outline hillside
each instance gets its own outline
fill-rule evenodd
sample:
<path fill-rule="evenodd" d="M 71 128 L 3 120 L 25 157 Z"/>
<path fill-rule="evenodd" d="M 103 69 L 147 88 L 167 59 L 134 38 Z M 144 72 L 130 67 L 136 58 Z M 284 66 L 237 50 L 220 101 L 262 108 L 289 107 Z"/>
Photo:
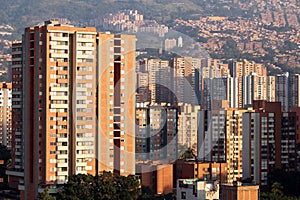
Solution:
<path fill-rule="evenodd" d="M 172 1 L 171 3 L 167 0 L 124 0 L 120 1 L 112 0 L 54 0 L 49 1 L 33 0 L 17 0 L 13 1 L 2 1 L 0 5 L 1 12 L 0 19 L 0 23 L 10 25 L 14 27 L 15 31 L 13 34 L 13 38 L 19 38 L 22 32 L 25 27 L 34 25 L 51 18 L 66 18 L 76 25 L 88 25 L 93 26 L 101 21 L 104 15 L 113 12 L 115 12 L 121 9 L 136 9 L 148 18 L 157 20 L 161 22 L 166 22 L 176 17 L 183 17 L 187 14 L 198 13 L 202 11 L 201 7 L 188 0 Z"/>

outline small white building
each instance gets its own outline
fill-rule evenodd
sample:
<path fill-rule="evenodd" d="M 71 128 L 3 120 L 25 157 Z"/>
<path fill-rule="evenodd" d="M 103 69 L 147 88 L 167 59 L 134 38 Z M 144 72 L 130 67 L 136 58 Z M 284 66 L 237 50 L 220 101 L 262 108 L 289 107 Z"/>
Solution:
<path fill-rule="evenodd" d="M 178 39 L 178 47 L 183 47 L 183 38 L 180 36 Z"/>
<path fill-rule="evenodd" d="M 196 178 L 197 179 L 179 179 L 177 180 L 176 197 L 177 200 L 185 200 L 183 199 L 192 200 L 197 200 L 201 199 L 210 200 L 219 200 L 219 185 L 218 181 L 206 181 L 200 180 Z"/>

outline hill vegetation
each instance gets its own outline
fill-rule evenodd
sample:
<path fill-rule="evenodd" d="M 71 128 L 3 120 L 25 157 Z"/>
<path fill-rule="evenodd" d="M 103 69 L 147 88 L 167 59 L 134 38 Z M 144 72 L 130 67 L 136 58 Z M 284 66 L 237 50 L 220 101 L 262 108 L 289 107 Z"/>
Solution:
<path fill-rule="evenodd" d="M 9 24 L 15 28 L 15 34 L 20 35 L 25 27 L 32 26 L 49 19 L 54 18 L 66 18 L 76 25 L 85 25 L 96 26 L 102 19 L 104 15 L 123 9 L 137 9 L 141 13 L 145 15 L 150 19 L 155 19 L 161 21 L 167 21 L 174 17 L 184 16 L 188 12 L 200 12 L 202 9 L 191 1 L 185 0 L 180 1 L 183 3 L 171 3 L 166 0 L 125 0 L 121 1 L 113 0 L 57 0 L 46 1 L 34 0 L 16 0 L 14 1 L 5 1 L 1 2 L 0 7 L 1 11 L 0 20 L 2 24 Z"/>

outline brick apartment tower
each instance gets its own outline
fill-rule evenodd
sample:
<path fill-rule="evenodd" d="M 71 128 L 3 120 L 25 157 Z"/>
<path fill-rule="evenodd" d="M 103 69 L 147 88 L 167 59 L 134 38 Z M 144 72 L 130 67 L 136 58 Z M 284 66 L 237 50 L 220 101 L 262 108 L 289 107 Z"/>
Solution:
<path fill-rule="evenodd" d="M 98 146 L 97 154 L 99 171 L 107 170 L 124 175 L 135 174 L 135 117 L 136 85 L 136 72 L 135 59 L 136 39 L 134 35 L 119 35 L 98 33 L 97 38 L 98 36 L 98 75 L 99 79 L 98 86 L 98 132 L 99 134 L 97 138 Z"/>
<path fill-rule="evenodd" d="M 1 111 L 0 120 L 1 118 L 0 125 L 0 144 L 4 145 L 5 146 L 9 149 L 11 149 L 12 135 L 12 85 L 11 83 L 7 83 L 3 82 L 5 83 L 0 83 L 0 113 Z"/>
<path fill-rule="evenodd" d="M 24 159 L 23 161 L 24 153 L 24 147 L 22 129 L 22 112 L 23 114 L 22 107 L 23 107 L 22 102 L 23 91 L 22 62 L 22 43 L 13 43 L 12 46 L 12 85 L 13 89 L 12 94 L 12 115 L 14 116 L 12 119 L 13 124 L 12 129 L 12 146 L 11 150 L 12 162 L 12 169 L 6 172 L 9 176 L 9 183 L 10 187 L 22 190 L 24 190 Z"/>
<path fill-rule="evenodd" d="M 45 25 L 26 28 L 23 36 L 22 43 L 13 46 L 13 84 L 16 89 L 13 91 L 14 121 L 13 134 L 15 141 L 13 151 L 13 168 L 8 172 L 12 187 L 18 185 L 22 199 L 35 199 L 39 188 L 65 182 L 69 175 L 81 173 L 95 174 L 95 140 L 96 126 L 95 122 L 96 110 L 96 99 L 95 95 L 96 91 L 96 28 L 77 28 L 48 21 Z M 20 178 L 17 184 L 16 175 Z"/>
<path fill-rule="evenodd" d="M 262 186 L 266 186 L 270 184 L 271 172 L 277 169 L 282 169 L 287 172 L 297 172 L 297 161 L 298 157 L 297 152 L 297 138 L 298 132 L 297 127 L 299 120 L 297 116 L 299 112 L 297 112 L 298 108 L 295 108 L 295 111 L 289 112 L 282 111 L 281 102 L 254 101 L 254 110 L 243 114 L 243 148 L 242 152 L 243 160 L 243 178 L 245 179 L 250 178 L 253 182 Z"/>
<path fill-rule="evenodd" d="M 133 59 L 124 59 L 128 55 L 120 56 L 118 50 L 122 52 L 121 44 L 134 50 L 130 55 L 135 53 L 135 45 L 127 42 L 127 36 L 116 36 L 108 34 L 97 34 L 96 28 L 81 28 L 70 25 L 62 25 L 54 21 L 47 21 L 44 25 L 26 28 L 23 36 L 22 43 L 13 45 L 13 108 L 13 135 L 14 141 L 12 151 L 13 156 L 12 167 L 8 172 L 11 187 L 20 189 L 21 199 L 35 199 L 40 188 L 50 187 L 49 193 L 56 185 L 67 181 L 68 176 L 75 174 L 95 174 L 100 171 L 118 169 L 118 163 L 122 166 L 121 159 L 134 163 L 134 155 L 124 159 L 121 154 L 125 145 L 117 146 L 126 140 L 128 144 L 125 149 L 134 153 L 134 142 L 130 143 L 130 138 L 121 139 L 125 132 L 123 127 L 134 126 L 130 121 L 130 116 L 134 116 L 135 98 L 127 98 L 135 85 L 134 78 L 127 82 L 129 86 L 121 84 L 119 89 L 124 92 L 124 86 L 127 93 L 121 93 L 110 89 L 115 87 L 117 76 L 122 84 L 123 79 L 122 74 L 130 68 L 120 68 L 126 60 L 125 66 L 131 66 L 135 69 L 135 63 L 131 63 Z M 109 76 L 104 82 L 102 75 L 97 85 L 98 75 L 102 73 L 106 60 L 113 68 L 107 71 Z M 106 44 L 114 44 L 105 50 L 103 41 L 105 37 L 114 39 Z M 126 172 L 134 174 L 134 165 L 130 164 Z M 119 127 L 119 136 L 110 134 Z M 108 150 L 112 148 L 114 154 L 108 154 Z M 105 167 L 98 165 L 98 161 L 104 163 Z M 131 109 L 122 106 L 132 105 Z M 119 48 L 111 48 L 120 44 Z M 97 93 L 101 99 L 97 101 Z M 114 101 L 122 105 L 118 107 Z M 118 127 L 116 120 L 120 120 Z M 113 124 L 114 115 L 116 122 Z M 99 118 L 101 123 L 96 123 Z M 110 159 L 105 161 L 105 156 Z M 112 168 L 108 167 L 113 162 Z M 134 137 L 134 127 L 132 133 Z M 105 148 L 105 152 L 100 150 Z M 100 139 L 106 138 L 106 141 Z"/>

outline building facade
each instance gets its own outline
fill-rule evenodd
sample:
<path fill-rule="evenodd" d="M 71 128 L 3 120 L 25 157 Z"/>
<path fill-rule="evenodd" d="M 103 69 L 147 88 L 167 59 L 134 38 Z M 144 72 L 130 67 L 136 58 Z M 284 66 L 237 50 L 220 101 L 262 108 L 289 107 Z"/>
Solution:
<path fill-rule="evenodd" d="M 200 110 L 200 106 L 196 106 L 189 104 L 185 104 L 180 106 L 179 105 L 178 120 L 178 148 L 179 152 L 183 152 L 189 148 L 193 148 L 195 150 L 195 154 L 197 152 L 198 124 L 199 124 L 198 117 L 198 113 Z"/>
<path fill-rule="evenodd" d="M 98 126 L 97 147 L 98 171 L 113 171 L 122 175 L 135 174 L 135 123 L 136 81 L 135 44 L 136 40 L 134 35 L 119 35 L 99 33 L 97 34 L 98 64 L 97 62 L 99 79 L 97 84 L 98 88 Z"/>
<path fill-rule="evenodd" d="M 272 178 L 271 173 L 276 169 L 282 169 L 289 173 L 290 172 L 296 172 L 298 163 L 297 148 L 297 133 L 296 124 L 298 123 L 297 118 L 297 112 L 288 112 L 282 111 L 280 102 L 254 101 L 254 110 L 243 114 L 243 149 L 242 153 L 243 161 L 243 179 L 250 179 L 256 184 L 260 184 L 261 186 L 265 186 L 269 184 L 269 178 Z"/>
<path fill-rule="evenodd" d="M 136 159 L 139 161 L 151 160 L 156 161 L 163 160 L 170 163 L 178 158 L 178 130 L 177 126 L 178 122 L 178 107 L 169 105 L 164 103 L 165 104 L 156 104 L 152 105 L 146 104 L 138 104 L 136 110 Z"/>

